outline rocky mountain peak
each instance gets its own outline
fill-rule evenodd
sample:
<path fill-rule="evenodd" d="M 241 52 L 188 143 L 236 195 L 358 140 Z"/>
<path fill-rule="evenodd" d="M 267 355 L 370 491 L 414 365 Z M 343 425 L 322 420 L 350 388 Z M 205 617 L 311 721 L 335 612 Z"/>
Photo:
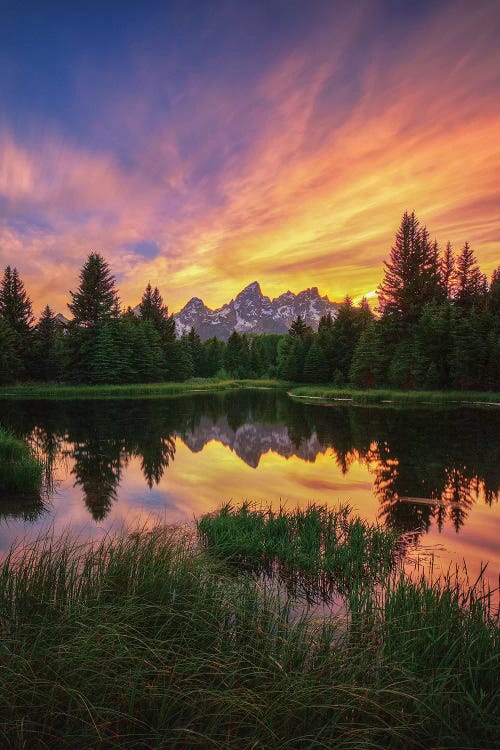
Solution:
<path fill-rule="evenodd" d="M 255 281 L 248 285 L 236 296 L 236 300 L 244 298 L 253 297 L 263 297 L 259 282 Z"/>
<path fill-rule="evenodd" d="M 193 310 L 207 309 L 203 302 L 200 298 L 196 297 L 192 297 L 188 302 L 183 309 L 186 310 L 186 309 Z"/>
<path fill-rule="evenodd" d="M 255 281 L 248 285 L 230 302 L 215 310 L 208 309 L 200 298 L 195 297 L 190 300 L 183 309 L 174 315 L 178 337 L 187 332 L 193 325 L 203 340 L 216 336 L 226 340 L 234 330 L 243 333 L 286 333 L 294 319 L 299 315 L 316 331 L 320 318 L 329 312 L 335 318 L 338 305 L 332 302 L 326 297 L 321 297 L 316 286 L 295 294 L 289 291 L 272 300 L 262 294 L 259 282 Z"/>

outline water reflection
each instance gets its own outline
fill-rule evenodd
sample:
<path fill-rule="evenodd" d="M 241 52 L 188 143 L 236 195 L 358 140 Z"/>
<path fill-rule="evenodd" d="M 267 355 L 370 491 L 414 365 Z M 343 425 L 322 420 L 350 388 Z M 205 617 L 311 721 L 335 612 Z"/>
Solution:
<path fill-rule="evenodd" d="M 120 498 L 120 488 L 130 462 L 138 459 L 145 486 L 152 489 L 165 483 L 180 441 L 195 455 L 214 442 L 223 445 L 250 468 L 257 469 L 267 454 L 314 464 L 322 454 L 335 462 L 341 475 L 348 475 L 354 464 L 365 466 L 372 476 L 374 493 L 379 503 L 378 516 L 389 526 L 407 531 L 451 526 L 457 531 L 464 525 L 475 502 L 497 503 L 500 485 L 500 412 L 475 409 L 424 411 L 337 406 L 333 408 L 307 405 L 271 391 L 243 391 L 160 401 L 3 402 L 0 421 L 28 439 L 46 466 L 48 499 L 58 489 L 50 486 L 56 468 L 66 465 L 74 487 L 81 491 L 86 507 L 95 521 L 103 521 Z M 25 505 L 12 498 L 0 498 L 0 515 L 33 521 L 47 509 L 47 500 L 37 499 Z M 307 478 L 303 493 L 314 491 L 314 499 L 335 484 L 318 469 L 317 476 Z M 220 466 L 220 488 L 224 488 L 224 468 Z M 274 481 L 280 484 L 279 468 Z M 197 491 L 204 493 L 203 480 Z"/>

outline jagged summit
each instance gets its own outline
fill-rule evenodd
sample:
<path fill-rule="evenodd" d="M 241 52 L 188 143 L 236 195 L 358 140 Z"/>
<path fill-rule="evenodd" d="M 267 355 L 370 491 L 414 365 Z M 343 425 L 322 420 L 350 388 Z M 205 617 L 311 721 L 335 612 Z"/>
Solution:
<path fill-rule="evenodd" d="M 321 297 L 317 287 L 306 289 L 296 295 L 289 290 L 273 300 L 263 294 L 259 282 L 255 281 L 245 287 L 234 299 L 215 310 L 211 310 L 198 298 L 192 298 L 175 316 L 177 336 L 180 336 L 194 326 L 203 340 L 215 336 L 226 340 L 233 331 L 252 333 L 286 333 L 294 319 L 300 314 L 307 324 L 316 330 L 321 317 L 329 312 L 335 317 L 338 305 L 332 302 L 326 297 Z"/>

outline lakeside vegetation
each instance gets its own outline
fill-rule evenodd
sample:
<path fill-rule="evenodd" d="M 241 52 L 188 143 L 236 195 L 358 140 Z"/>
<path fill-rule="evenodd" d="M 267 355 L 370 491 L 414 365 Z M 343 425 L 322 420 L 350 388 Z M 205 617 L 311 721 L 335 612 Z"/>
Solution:
<path fill-rule="evenodd" d="M 97 385 L 50 383 L 22 383 L 0 386 L 0 400 L 82 400 L 159 399 L 179 397 L 199 393 L 212 393 L 242 389 L 258 390 L 263 389 L 284 391 L 290 397 L 312 402 L 349 402 L 355 405 L 401 406 L 454 406 L 495 405 L 500 404 L 500 392 L 470 391 L 446 391 L 402 390 L 378 388 L 364 389 L 348 387 L 341 388 L 330 385 L 302 385 L 276 379 L 195 378 L 182 382 L 137 383 L 125 385 Z"/>
<path fill-rule="evenodd" d="M 335 318 L 329 315 L 322 317 L 315 333 L 316 319 L 298 316 L 285 334 L 249 334 L 233 331 L 226 342 L 213 337 L 203 342 L 194 327 L 176 338 L 176 323 L 158 289 L 148 284 L 137 308 L 121 309 L 115 280 L 102 254 L 92 252 L 82 266 L 78 290 L 70 293 L 70 322 L 55 315 L 48 305 L 36 325 L 30 298 L 16 269 L 7 266 L 0 284 L 0 384 L 30 380 L 68 384 L 114 385 L 187 381 L 192 378 L 243 379 L 275 379 L 296 383 L 326 384 L 337 387 L 438 391 L 500 391 L 500 268 L 494 271 L 489 281 L 481 271 L 468 241 L 456 256 L 449 243 L 443 252 L 414 214 L 404 213 L 378 291 L 377 316 L 364 299 L 356 306 L 348 296 L 339 306 Z"/>
<path fill-rule="evenodd" d="M 451 577 L 439 581 L 411 580 L 400 571 L 383 576 L 383 587 L 368 586 L 347 618 L 291 617 L 296 600 L 275 597 L 223 560 L 200 550 L 191 536 L 158 527 L 152 531 L 109 537 L 92 547 L 67 538 L 43 537 L 27 548 L 14 550 L 0 566 L 1 647 L 0 732 L 2 744 L 12 747 L 109 748 L 127 747 L 186 748 L 319 748 L 420 748 L 493 747 L 500 735 L 498 704 L 499 631 L 488 594 L 479 583 L 465 588 Z"/>
<path fill-rule="evenodd" d="M 0 492 L 20 494 L 18 493 L 31 494 L 37 492 L 41 486 L 43 474 L 43 467 L 40 461 L 34 457 L 29 447 L 23 440 L 19 439 L 11 432 L 0 427 Z"/>
<path fill-rule="evenodd" d="M 500 404 L 500 392 L 468 391 L 420 391 L 412 390 L 408 391 L 392 389 L 374 389 L 338 388 L 328 385 L 316 386 L 306 385 L 298 387 L 294 385 L 288 392 L 291 397 L 300 398 L 306 400 L 326 402 L 347 401 L 357 405 L 377 405 L 416 406 L 426 404 L 432 406 L 441 406 L 486 404 L 495 405 Z"/>
<path fill-rule="evenodd" d="M 141 383 L 124 385 L 90 385 L 80 384 L 76 385 L 57 383 L 21 383 L 13 385 L 0 387 L 0 399 L 12 400 L 33 399 L 60 399 L 64 400 L 79 399 L 86 399 L 167 398 L 203 392 L 207 393 L 242 388 L 284 389 L 290 384 L 280 381 L 265 379 L 254 380 L 222 379 L 205 379 L 199 378 L 184 382 Z"/>

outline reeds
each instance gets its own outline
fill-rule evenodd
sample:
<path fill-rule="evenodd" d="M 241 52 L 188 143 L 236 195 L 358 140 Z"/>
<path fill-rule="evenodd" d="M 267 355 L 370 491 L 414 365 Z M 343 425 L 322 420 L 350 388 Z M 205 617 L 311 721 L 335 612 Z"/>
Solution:
<path fill-rule="evenodd" d="M 13 400 L 23 400 L 44 399 L 48 400 L 89 399 L 156 398 L 183 396 L 190 393 L 219 391 L 236 389 L 244 387 L 256 389 L 261 388 L 284 388 L 287 384 L 280 381 L 266 379 L 256 380 L 225 380 L 197 378 L 186 382 L 175 383 L 167 382 L 140 384 L 108 385 L 58 384 L 24 384 L 12 386 L 5 386 L 0 388 L 0 399 Z"/>
<path fill-rule="evenodd" d="M 374 586 L 371 605 L 364 618 L 343 622 L 331 618 L 317 623 L 305 617 L 291 625 L 288 602 L 264 596 L 247 575 L 237 575 L 223 563 L 199 550 L 191 540 L 158 528 L 150 532 L 126 533 L 91 546 L 66 539 L 41 538 L 29 548 L 14 550 L 0 568 L 0 747 L 113 748 L 341 748 L 493 748 L 500 737 L 498 694 L 499 636 L 485 599 L 475 595 L 466 600 L 452 581 L 430 584 L 423 579 L 414 582 L 393 573 L 382 597 Z"/>
<path fill-rule="evenodd" d="M 331 386 L 325 385 L 323 386 L 299 386 L 291 388 L 289 395 L 296 398 L 314 401 L 339 401 L 362 405 L 369 404 L 403 406 L 453 406 L 474 405 L 478 404 L 489 405 L 500 405 L 500 392 L 450 391 L 423 391 L 415 390 L 407 391 L 387 389 L 374 389 L 338 388 Z"/>
<path fill-rule="evenodd" d="M 390 572 L 401 553 L 401 540 L 396 532 L 387 530 L 376 524 L 371 524 L 353 516 L 348 505 L 335 509 L 312 504 L 303 510 L 288 511 L 282 507 L 275 513 L 271 508 L 261 509 L 246 503 L 235 509 L 229 502 L 216 513 L 208 515 L 198 520 L 197 525 L 202 543 L 222 558 L 252 568 L 257 572 L 273 571 L 280 574 L 285 581 L 297 575 L 307 575 L 310 585 L 316 579 L 320 590 L 322 579 L 326 576 L 331 578 L 343 593 L 364 583 L 373 585 Z"/>
<path fill-rule="evenodd" d="M 31 494 L 39 490 L 42 482 L 43 466 L 33 455 L 28 445 L 23 441 L 19 439 L 12 433 L 0 427 L 0 492 Z"/>

